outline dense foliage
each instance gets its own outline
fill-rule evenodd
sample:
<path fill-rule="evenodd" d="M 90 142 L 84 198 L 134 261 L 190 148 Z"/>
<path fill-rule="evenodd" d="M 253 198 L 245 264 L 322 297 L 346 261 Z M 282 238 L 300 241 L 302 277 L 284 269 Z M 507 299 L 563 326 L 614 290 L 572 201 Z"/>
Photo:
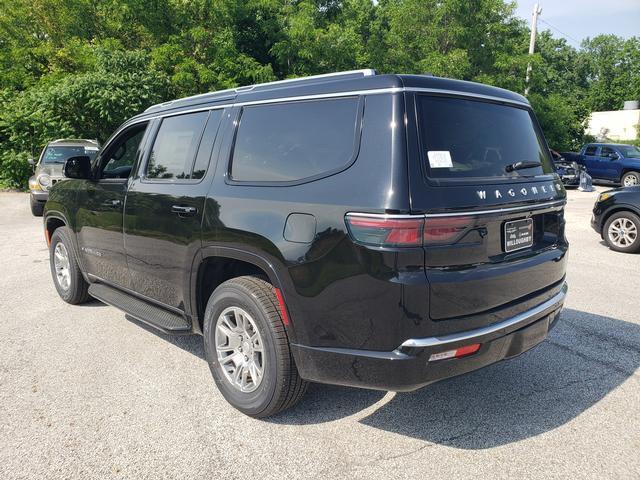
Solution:
<path fill-rule="evenodd" d="M 640 38 L 622 39 L 609 34 L 586 40 L 578 50 L 546 31 L 540 35 L 536 54 L 531 59 L 527 54 L 529 31 L 525 22 L 513 16 L 514 5 L 501 0 L 280 0 L 0 0 L 0 185 L 23 187 L 30 170 L 26 158 L 37 155 L 48 139 L 62 137 L 107 138 L 111 131 L 128 117 L 157 102 L 186 95 L 276 79 L 372 66 L 381 72 L 429 73 L 483 82 L 522 92 L 527 62 L 533 61 L 530 99 L 537 112 L 550 145 L 559 149 L 573 148 L 583 140 L 583 121 L 591 110 L 620 109 L 624 100 L 640 98 Z"/>

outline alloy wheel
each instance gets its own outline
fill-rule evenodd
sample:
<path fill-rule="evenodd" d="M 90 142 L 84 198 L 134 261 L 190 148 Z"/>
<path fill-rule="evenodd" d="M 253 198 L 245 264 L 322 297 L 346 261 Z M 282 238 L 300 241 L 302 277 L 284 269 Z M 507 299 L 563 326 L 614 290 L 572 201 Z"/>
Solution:
<path fill-rule="evenodd" d="M 630 246 L 637 240 L 638 234 L 638 229 L 634 222 L 627 218 L 622 217 L 614 220 L 609 227 L 608 232 L 609 238 L 614 245 L 618 247 L 625 248 Z"/>
<path fill-rule="evenodd" d="M 218 362 L 227 380 L 235 388 L 244 393 L 250 393 L 256 390 L 262 381 L 264 375 L 265 361 L 262 338 L 253 319 L 244 309 L 237 307 L 228 307 L 220 314 L 217 320 L 215 330 L 215 342 Z"/>
<path fill-rule="evenodd" d="M 68 252 L 65 246 L 62 242 L 56 244 L 54 251 L 54 263 L 56 278 L 59 286 L 66 291 L 69 289 L 71 283 L 70 264 Z"/>

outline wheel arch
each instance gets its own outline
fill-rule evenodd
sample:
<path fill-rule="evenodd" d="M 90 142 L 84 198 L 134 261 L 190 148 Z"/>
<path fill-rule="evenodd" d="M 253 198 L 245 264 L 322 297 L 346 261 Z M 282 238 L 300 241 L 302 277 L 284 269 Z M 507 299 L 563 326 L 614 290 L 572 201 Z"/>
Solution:
<path fill-rule="evenodd" d="M 633 172 L 638 173 L 636 174 L 640 175 L 640 168 L 634 167 L 623 167 L 620 176 L 620 182 L 622 182 L 623 177 L 628 173 Z"/>
<path fill-rule="evenodd" d="M 640 209 L 632 205 L 628 204 L 619 204 L 613 206 L 606 211 L 602 216 L 601 225 L 601 236 L 604 240 L 605 232 L 605 226 L 610 217 L 616 213 L 619 213 L 624 211 L 628 211 L 635 214 L 635 215 L 640 216 Z"/>
<path fill-rule="evenodd" d="M 190 283 L 193 325 L 193 329 L 198 333 L 202 333 L 204 312 L 206 305 L 211 294 L 216 287 L 227 280 L 245 275 L 257 275 L 265 277 L 268 282 L 281 292 L 285 298 L 284 275 L 281 270 L 285 267 L 276 265 L 266 257 L 257 253 L 230 247 L 210 246 L 202 249 L 196 257 L 192 266 Z M 286 308 L 286 298 L 283 307 Z M 290 324 L 288 330 L 293 329 Z M 289 336 L 294 332 L 288 332 Z"/>

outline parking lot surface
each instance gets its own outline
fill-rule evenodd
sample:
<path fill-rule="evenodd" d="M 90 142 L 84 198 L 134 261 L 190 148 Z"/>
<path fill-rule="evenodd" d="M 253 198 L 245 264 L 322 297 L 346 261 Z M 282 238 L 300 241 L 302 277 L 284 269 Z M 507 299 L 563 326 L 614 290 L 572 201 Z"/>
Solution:
<path fill-rule="evenodd" d="M 0 479 L 177 478 L 250 478 L 257 479 L 334 478 L 640 478 L 640 256 L 611 252 L 588 224 L 596 193 L 568 192 L 567 235 L 571 244 L 568 278 L 570 290 L 562 320 L 543 344 L 518 358 L 410 393 L 396 394 L 312 384 L 305 398 L 293 409 L 272 419 L 256 420 L 245 417 L 228 405 L 217 391 L 205 361 L 201 336 L 168 338 L 125 318 L 123 312 L 96 302 L 74 307 L 60 300 L 52 284 L 41 220 L 30 215 L 27 194 L 0 192 Z"/>

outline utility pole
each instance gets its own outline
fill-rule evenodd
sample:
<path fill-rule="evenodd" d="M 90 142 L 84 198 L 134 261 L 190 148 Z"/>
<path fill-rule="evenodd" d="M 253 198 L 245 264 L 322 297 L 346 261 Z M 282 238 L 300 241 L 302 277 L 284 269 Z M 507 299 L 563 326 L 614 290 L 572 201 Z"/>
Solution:
<path fill-rule="evenodd" d="M 537 26 L 538 16 L 542 13 L 542 9 L 537 2 L 533 9 L 531 29 L 530 43 L 529 48 L 529 55 L 534 55 L 536 37 L 537 35 Z M 529 86 L 531 70 L 532 70 L 531 62 L 529 62 L 527 68 L 526 73 L 526 77 L 525 81 L 526 85 L 524 95 L 527 96 L 529 92 Z"/>

